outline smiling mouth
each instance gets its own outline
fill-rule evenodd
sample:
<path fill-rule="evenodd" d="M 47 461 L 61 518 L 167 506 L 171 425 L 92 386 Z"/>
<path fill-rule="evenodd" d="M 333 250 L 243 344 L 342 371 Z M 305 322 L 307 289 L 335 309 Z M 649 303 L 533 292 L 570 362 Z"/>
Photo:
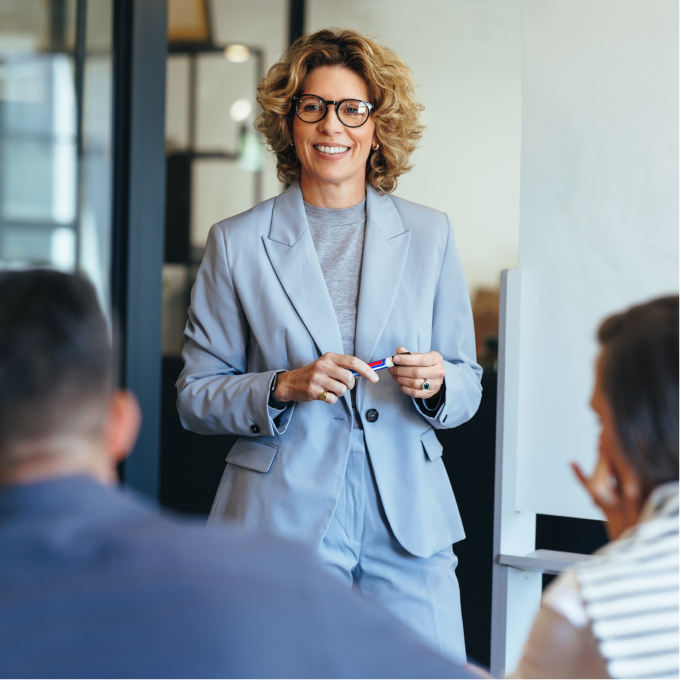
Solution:
<path fill-rule="evenodd" d="M 341 146 L 331 146 L 317 145 L 313 145 L 316 150 L 322 153 L 333 155 L 338 154 L 344 153 L 349 150 L 349 147 Z"/>

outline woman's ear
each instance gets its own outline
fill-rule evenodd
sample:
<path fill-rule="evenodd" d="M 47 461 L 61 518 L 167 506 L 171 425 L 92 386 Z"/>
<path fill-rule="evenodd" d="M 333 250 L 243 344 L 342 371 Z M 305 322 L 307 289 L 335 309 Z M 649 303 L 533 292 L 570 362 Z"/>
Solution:
<path fill-rule="evenodd" d="M 142 418 L 140 406 L 134 394 L 127 390 L 117 390 L 111 395 L 107 411 L 104 431 L 106 452 L 111 462 L 116 465 L 124 459 L 133 448 L 139 433 Z"/>

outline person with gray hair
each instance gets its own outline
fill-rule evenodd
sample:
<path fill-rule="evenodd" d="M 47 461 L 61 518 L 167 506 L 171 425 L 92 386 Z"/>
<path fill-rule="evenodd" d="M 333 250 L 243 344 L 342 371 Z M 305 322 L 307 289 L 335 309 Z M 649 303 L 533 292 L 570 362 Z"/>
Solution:
<path fill-rule="evenodd" d="M 439 657 L 390 615 L 348 591 L 303 548 L 278 539 L 246 534 L 228 525 L 213 530 L 198 522 L 172 517 L 116 486 L 116 466 L 133 446 L 140 422 L 140 410 L 132 393 L 112 388 L 112 359 L 107 326 L 91 284 L 77 277 L 47 270 L 0 273 L 0 677 L 471 677 L 468 672 Z"/>

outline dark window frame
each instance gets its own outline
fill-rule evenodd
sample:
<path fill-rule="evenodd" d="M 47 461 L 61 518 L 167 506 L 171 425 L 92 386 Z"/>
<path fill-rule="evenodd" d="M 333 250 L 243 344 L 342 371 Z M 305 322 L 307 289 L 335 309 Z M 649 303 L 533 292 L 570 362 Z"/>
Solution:
<path fill-rule="evenodd" d="M 141 404 L 143 418 L 139 439 L 131 454 L 120 468 L 124 484 L 158 500 L 160 461 L 162 281 L 164 247 L 165 189 L 165 96 L 167 41 L 167 0 L 115 0 L 113 50 L 114 68 L 112 266 L 112 305 L 118 385 L 133 391 Z"/>

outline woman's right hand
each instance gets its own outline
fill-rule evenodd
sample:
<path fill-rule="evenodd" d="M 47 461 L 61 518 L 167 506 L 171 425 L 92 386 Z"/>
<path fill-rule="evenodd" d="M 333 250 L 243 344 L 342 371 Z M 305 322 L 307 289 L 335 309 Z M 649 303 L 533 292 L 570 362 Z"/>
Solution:
<path fill-rule="evenodd" d="M 355 357 L 327 352 L 321 357 L 305 367 L 280 373 L 274 395 L 275 400 L 283 403 L 289 401 L 306 402 L 318 400 L 320 395 L 326 390 L 326 403 L 333 404 L 355 385 L 355 378 L 349 370 L 355 371 L 373 382 L 380 380 L 375 372 L 364 362 Z"/>

